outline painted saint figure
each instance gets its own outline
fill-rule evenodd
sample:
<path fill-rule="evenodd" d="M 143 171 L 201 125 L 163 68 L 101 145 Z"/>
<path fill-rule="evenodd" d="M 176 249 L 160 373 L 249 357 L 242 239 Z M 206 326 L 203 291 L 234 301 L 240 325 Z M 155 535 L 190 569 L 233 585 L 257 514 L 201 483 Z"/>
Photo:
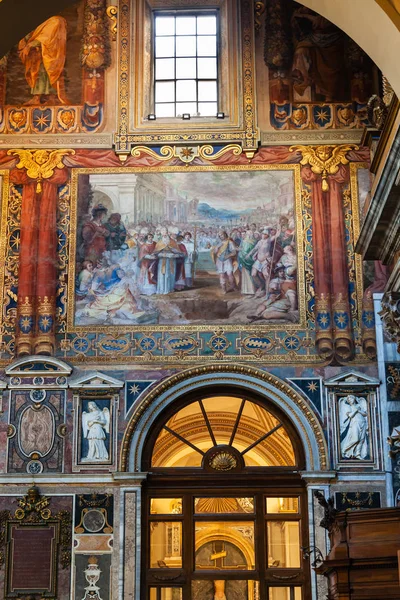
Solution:
<path fill-rule="evenodd" d="M 195 262 L 197 258 L 194 241 L 192 239 L 192 234 L 189 232 L 185 232 L 183 244 L 186 250 L 186 255 L 184 261 L 184 265 L 186 285 L 189 288 L 193 287 L 194 272 L 194 268 Z"/>
<path fill-rule="evenodd" d="M 82 247 L 82 253 L 86 261 L 89 260 L 96 266 L 101 261 L 103 254 L 107 249 L 107 241 L 111 231 L 105 227 L 104 222 L 108 209 L 100 203 L 92 209 L 92 220 L 85 223 L 82 229 L 82 236 L 83 240 Z"/>
<path fill-rule="evenodd" d="M 358 398 L 351 394 L 341 399 L 339 404 L 340 426 L 341 442 L 340 442 L 342 458 L 363 460 L 368 458 L 369 453 L 368 434 L 368 415 L 367 402 L 363 397 Z"/>
<path fill-rule="evenodd" d="M 235 288 L 235 284 L 234 271 L 237 269 L 238 265 L 236 258 L 237 253 L 237 249 L 232 239 L 230 238 L 225 230 L 221 230 L 218 235 L 219 241 L 216 245 L 211 248 L 211 254 L 213 261 L 214 261 L 219 275 L 220 283 L 223 293 L 233 292 Z"/>
<path fill-rule="evenodd" d="M 64 78 L 63 73 L 66 59 L 67 21 L 61 16 L 52 16 L 20 41 L 18 47 L 20 58 L 25 68 L 25 77 L 33 97 L 26 103 L 30 105 L 57 104 L 68 104 L 64 90 Z"/>
<path fill-rule="evenodd" d="M 82 459 L 85 462 L 100 461 L 98 462 L 108 461 L 109 455 L 104 440 L 106 440 L 106 433 L 109 433 L 110 429 L 110 415 L 109 410 L 106 406 L 102 411 L 95 402 L 91 401 L 88 404 L 88 408 L 89 412 L 83 412 L 82 417 L 82 428 L 84 437 L 88 440 L 89 447 L 88 449 L 87 456 Z"/>

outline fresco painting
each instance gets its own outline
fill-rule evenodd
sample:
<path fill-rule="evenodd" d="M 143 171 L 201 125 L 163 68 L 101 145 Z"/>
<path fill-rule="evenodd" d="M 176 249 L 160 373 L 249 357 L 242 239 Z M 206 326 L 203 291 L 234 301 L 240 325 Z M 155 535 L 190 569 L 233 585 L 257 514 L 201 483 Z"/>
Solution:
<path fill-rule="evenodd" d="M 289 170 L 131 173 L 115 173 L 79 175 L 78 190 L 75 288 L 75 326 L 95 325 L 186 324 L 213 323 L 217 324 L 282 323 L 298 323 L 297 244 L 295 225 L 295 178 L 293 170 Z"/>
<path fill-rule="evenodd" d="M 23 38 L 18 43 L 3 60 L 6 75 L 3 103 L 10 106 L 33 105 L 39 106 L 69 104 L 80 104 L 82 91 L 79 53 L 83 34 L 83 20 L 84 2 L 78 2 L 60 15 L 51 16 Z"/>

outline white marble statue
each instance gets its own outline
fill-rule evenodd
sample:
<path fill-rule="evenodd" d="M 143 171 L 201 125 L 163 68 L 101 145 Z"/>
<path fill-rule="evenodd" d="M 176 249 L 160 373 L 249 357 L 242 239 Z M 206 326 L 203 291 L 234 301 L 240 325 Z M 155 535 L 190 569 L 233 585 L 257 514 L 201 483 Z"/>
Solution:
<path fill-rule="evenodd" d="M 368 409 L 366 399 L 350 394 L 340 399 L 339 404 L 340 431 L 341 437 L 341 453 L 343 458 L 363 460 L 367 458 L 369 453 L 368 428 Z"/>
<path fill-rule="evenodd" d="M 82 417 L 82 428 L 84 437 L 88 440 L 89 447 L 88 449 L 87 456 L 81 459 L 86 462 L 99 461 L 108 461 L 109 455 L 104 441 L 106 438 L 106 433 L 109 433 L 110 427 L 110 412 L 106 406 L 102 411 L 93 400 L 88 403 L 88 408 L 89 412 L 83 412 Z"/>

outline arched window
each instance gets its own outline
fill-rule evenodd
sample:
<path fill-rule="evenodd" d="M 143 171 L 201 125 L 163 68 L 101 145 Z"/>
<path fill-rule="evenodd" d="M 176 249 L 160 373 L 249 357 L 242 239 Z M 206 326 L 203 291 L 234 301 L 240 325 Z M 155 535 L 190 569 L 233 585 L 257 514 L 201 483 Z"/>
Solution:
<path fill-rule="evenodd" d="M 143 515 L 143 600 L 304 600 L 309 597 L 308 562 L 302 557 L 301 546 L 307 546 L 307 509 L 305 491 L 299 472 L 304 461 L 301 443 L 293 426 L 274 405 L 270 406 L 257 397 L 242 397 L 228 391 L 223 395 L 209 395 L 193 396 L 162 417 L 147 439 L 143 467 L 149 474 L 144 490 Z"/>

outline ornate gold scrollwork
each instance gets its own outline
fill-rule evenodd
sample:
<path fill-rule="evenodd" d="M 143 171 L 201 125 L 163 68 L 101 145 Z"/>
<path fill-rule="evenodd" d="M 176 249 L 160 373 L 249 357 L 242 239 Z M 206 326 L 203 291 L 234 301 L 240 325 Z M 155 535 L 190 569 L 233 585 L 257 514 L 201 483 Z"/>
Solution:
<path fill-rule="evenodd" d="M 208 143 L 207 145 L 197 146 L 162 146 L 159 152 L 156 152 L 151 148 L 147 146 L 137 146 L 132 149 L 131 155 L 137 158 L 139 158 L 142 153 L 150 156 L 160 161 L 167 161 L 178 157 L 183 163 L 188 164 L 192 162 L 196 158 L 214 161 L 230 151 L 234 156 L 238 156 L 243 152 L 242 147 L 238 144 L 229 144 L 223 147 L 220 151 L 214 152 L 214 147 Z"/>
<path fill-rule="evenodd" d="M 398 350 L 400 352 L 400 292 L 395 292 L 391 291 L 385 293 L 381 301 L 382 309 L 379 313 L 383 322 L 385 332 L 390 339 L 397 344 Z"/>
<path fill-rule="evenodd" d="M 36 192 L 41 193 L 43 180 L 52 177 L 56 168 L 61 169 L 65 166 L 62 161 L 63 156 L 70 154 L 75 154 L 75 151 L 71 149 L 63 149 L 49 150 L 43 149 L 34 151 L 23 149 L 9 149 L 7 155 L 16 155 L 20 158 L 16 166 L 20 169 L 25 168 L 28 176 L 37 181 Z"/>
<path fill-rule="evenodd" d="M 255 15 L 255 30 L 258 34 L 261 28 L 261 18 L 265 11 L 266 7 L 264 2 L 260 0 L 256 0 L 254 7 Z"/>
<path fill-rule="evenodd" d="M 109 5 L 106 10 L 106 13 L 110 20 L 111 21 L 110 28 L 112 36 L 112 40 L 115 41 L 117 38 L 117 25 L 118 11 L 118 7 L 113 5 Z"/>
<path fill-rule="evenodd" d="M 358 146 L 350 144 L 348 145 L 342 145 L 338 146 L 328 145 L 311 146 L 297 145 L 289 147 L 291 152 L 296 151 L 302 153 L 301 165 L 309 165 L 313 173 L 322 176 L 322 190 L 326 193 L 329 189 L 328 176 L 333 175 L 337 173 L 340 165 L 346 165 L 350 162 L 346 157 L 347 152 L 358 149 Z"/>

